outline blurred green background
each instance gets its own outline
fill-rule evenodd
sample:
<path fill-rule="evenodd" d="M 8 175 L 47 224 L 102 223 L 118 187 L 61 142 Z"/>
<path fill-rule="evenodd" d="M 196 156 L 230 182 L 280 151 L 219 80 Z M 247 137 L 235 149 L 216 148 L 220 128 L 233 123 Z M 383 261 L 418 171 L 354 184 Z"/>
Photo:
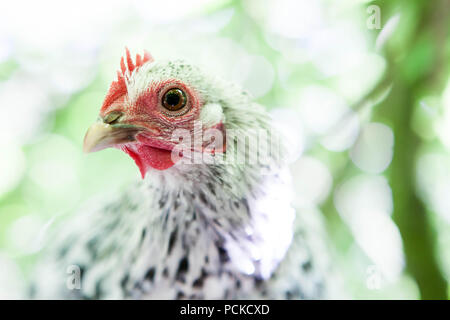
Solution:
<path fill-rule="evenodd" d="M 295 206 L 325 217 L 335 266 L 342 272 L 347 297 L 357 299 L 447 299 L 450 265 L 450 0 L 400 0 L 378 1 L 347 0 L 151 1 L 93 1 L 59 2 L 46 0 L 37 2 L 16 1 L 0 3 L 0 102 L 2 113 L 0 131 L 0 297 L 19 297 L 20 287 L 40 249 L 47 229 L 57 220 L 75 212 L 78 206 L 139 178 L 138 170 L 125 154 L 116 150 L 107 150 L 87 156 L 80 151 L 85 130 L 95 120 L 109 84 L 113 79 L 126 44 L 134 52 L 150 51 L 155 58 L 185 57 L 213 73 L 242 85 L 270 110 L 290 138 L 294 154 L 292 166 L 296 191 Z"/>

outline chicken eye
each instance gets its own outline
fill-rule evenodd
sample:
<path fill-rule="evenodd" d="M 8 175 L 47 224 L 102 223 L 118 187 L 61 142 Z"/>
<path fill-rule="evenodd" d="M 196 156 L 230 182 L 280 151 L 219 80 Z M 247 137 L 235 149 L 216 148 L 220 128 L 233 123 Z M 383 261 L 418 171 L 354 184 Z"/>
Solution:
<path fill-rule="evenodd" d="M 162 99 L 162 103 L 163 107 L 170 111 L 178 111 L 183 108 L 186 104 L 186 96 L 185 94 L 182 90 L 175 88 L 167 91 L 164 95 Z"/>

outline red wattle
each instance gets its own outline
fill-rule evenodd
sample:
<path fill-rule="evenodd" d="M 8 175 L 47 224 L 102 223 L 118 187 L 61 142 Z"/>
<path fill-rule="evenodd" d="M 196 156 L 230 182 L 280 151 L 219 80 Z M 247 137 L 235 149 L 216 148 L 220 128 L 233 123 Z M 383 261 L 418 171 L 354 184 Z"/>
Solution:
<path fill-rule="evenodd" d="M 171 157 L 171 150 L 160 149 L 146 145 L 140 144 L 132 147 L 125 147 L 124 151 L 132 157 L 139 169 L 141 174 L 142 178 L 144 178 L 146 173 L 150 167 L 159 170 L 164 170 L 169 168 L 173 166 L 174 164 Z"/>

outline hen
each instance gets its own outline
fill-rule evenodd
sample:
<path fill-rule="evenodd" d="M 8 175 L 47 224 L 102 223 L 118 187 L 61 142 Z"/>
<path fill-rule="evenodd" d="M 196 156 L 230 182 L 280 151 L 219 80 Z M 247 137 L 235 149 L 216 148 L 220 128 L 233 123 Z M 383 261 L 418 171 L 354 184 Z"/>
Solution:
<path fill-rule="evenodd" d="M 132 60 L 128 48 L 121 62 L 117 80 L 112 83 L 100 111 L 99 120 L 87 132 L 84 143 L 86 153 L 109 147 L 121 149 L 133 158 L 142 175 L 142 180 L 106 202 L 89 208 L 64 224 L 52 238 L 44 257 L 37 267 L 31 292 L 35 298 L 132 299 L 170 299 L 301 298 L 316 299 L 329 297 L 327 256 L 317 218 L 308 213 L 296 215 L 291 203 L 290 176 L 284 158 L 286 148 L 265 110 L 240 88 L 211 76 L 185 61 L 156 61 L 147 53 Z"/>

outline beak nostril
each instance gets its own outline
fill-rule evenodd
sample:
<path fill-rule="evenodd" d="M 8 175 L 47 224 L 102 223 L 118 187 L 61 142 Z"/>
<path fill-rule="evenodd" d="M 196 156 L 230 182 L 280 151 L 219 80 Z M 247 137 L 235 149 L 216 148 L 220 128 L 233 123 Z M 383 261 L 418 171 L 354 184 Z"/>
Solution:
<path fill-rule="evenodd" d="M 117 121 L 119 120 L 119 119 L 123 114 L 123 113 L 118 111 L 114 111 L 108 114 L 103 118 L 103 122 L 107 124 L 112 124 Z"/>

